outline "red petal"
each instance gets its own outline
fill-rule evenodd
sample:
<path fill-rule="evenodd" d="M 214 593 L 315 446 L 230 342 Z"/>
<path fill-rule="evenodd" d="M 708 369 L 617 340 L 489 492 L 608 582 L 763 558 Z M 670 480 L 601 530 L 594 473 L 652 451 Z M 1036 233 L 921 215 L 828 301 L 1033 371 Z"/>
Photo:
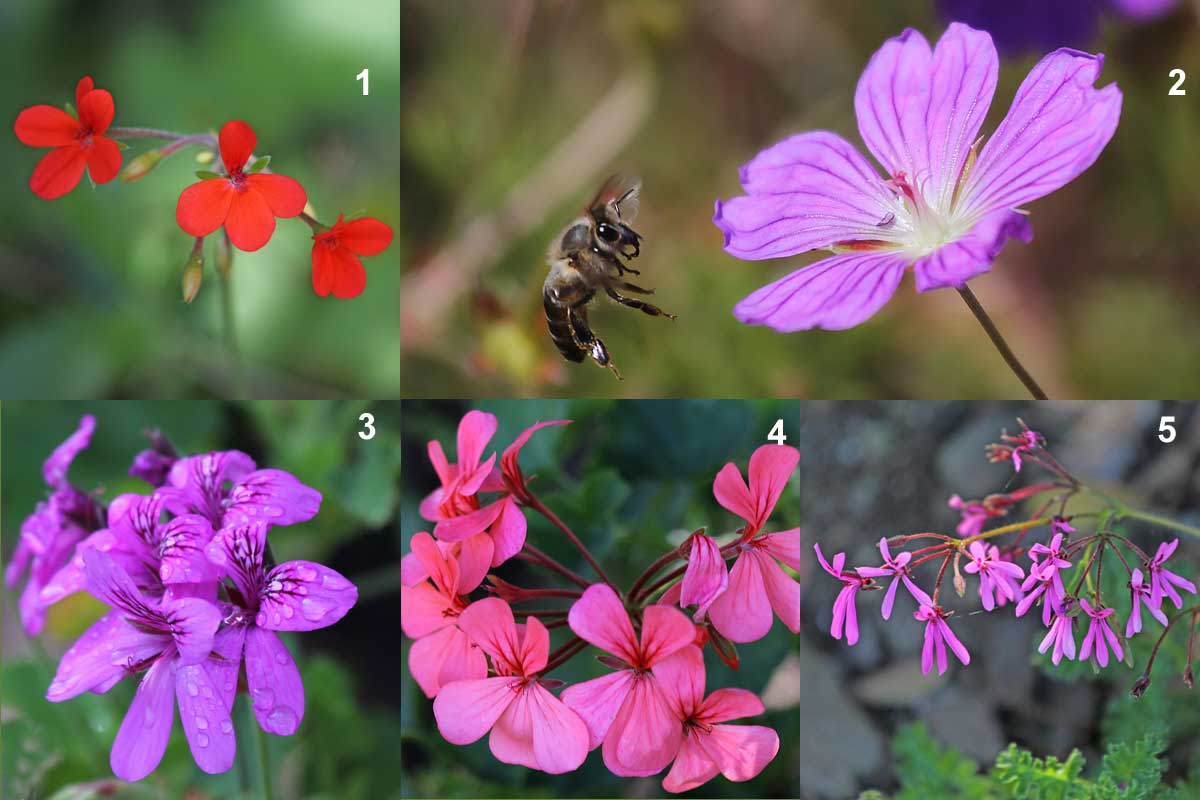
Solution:
<path fill-rule="evenodd" d="M 209 179 L 189 186 L 181 194 L 177 204 L 176 217 L 178 225 L 191 236 L 206 236 L 216 230 L 226 221 L 235 192 L 229 181 L 225 179 Z"/>
<path fill-rule="evenodd" d="M 305 191 L 299 182 L 283 175 L 257 173 L 246 177 L 247 183 L 261 194 L 266 201 L 274 215 L 281 218 L 290 218 L 299 215 L 303 210 L 307 201 Z"/>
<path fill-rule="evenodd" d="M 30 187 L 35 194 L 47 200 L 58 198 L 71 191 L 78 183 L 82 175 L 87 159 L 87 152 L 75 143 L 52 150 L 44 156 L 35 168 L 30 180 Z"/>
<path fill-rule="evenodd" d="M 81 124 L 97 135 L 105 133 L 111 124 L 115 111 L 113 98 L 107 90 L 96 89 L 87 93 L 80 102 L 78 110 Z"/>
<path fill-rule="evenodd" d="M 89 172 L 92 180 L 97 184 L 102 184 L 111 181 L 119 172 L 122 160 L 120 149 L 114 140 L 101 136 L 96 136 L 93 140 L 93 145 L 87 152 L 87 160 Z"/>
<path fill-rule="evenodd" d="M 265 198 L 258 192 L 250 189 L 234 193 L 225 224 L 225 229 L 232 244 L 239 249 L 245 251 L 255 251 L 264 246 L 269 240 L 275 229 L 275 218 Z"/>
<path fill-rule="evenodd" d="M 338 239 L 341 244 L 360 256 L 373 256 L 385 249 L 391 243 L 393 236 L 392 228 L 379 220 L 372 218 L 364 218 L 342 224 L 337 233 Z"/>
<path fill-rule="evenodd" d="M 313 291 L 319 296 L 327 296 L 331 291 L 337 298 L 348 299 L 358 296 L 365 289 L 366 279 L 365 270 L 360 260 L 354 255 L 344 248 L 327 246 L 318 242 L 313 249 Z"/>
<path fill-rule="evenodd" d="M 14 130 L 18 139 L 24 144 L 36 147 L 58 147 L 73 144 L 79 131 L 79 123 L 64 110 L 47 105 L 37 105 L 21 111 L 14 125 Z"/>
<path fill-rule="evenodd" d="M 222 161 L 227 171 L 231 173 L 243 170 L 256 144 L 256 136 L 252 128 L 245 122 L 238 120 L 233 120 L 225 124 L 222 128 L 219 135 L 219 144 Z"/>
<path fill-rule="evenodd" d="M 93 80 L 90 76 L 84 76 L 77 84 L 75 92 L 76 102 L 76 108 L 80 107 L 85 96 L 95 88 Z"/>

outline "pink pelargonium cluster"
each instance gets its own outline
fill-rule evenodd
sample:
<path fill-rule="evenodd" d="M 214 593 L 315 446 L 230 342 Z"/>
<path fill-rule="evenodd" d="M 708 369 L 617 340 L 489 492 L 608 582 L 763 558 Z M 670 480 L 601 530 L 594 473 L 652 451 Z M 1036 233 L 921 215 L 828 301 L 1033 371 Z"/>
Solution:
<path fill-rule="evenodd" d="M 520 449 L 537 429 L 564 421 L 540 423 L 526 430 L 498 459 L 483 454 L 498 425 L 495 416 L 472 410 L 458 428 L 458 464 L 449 464 L 439 443 L 430 441 L 429 454 L 442 485 L 422 502 L 422 515 L 436 523 L 433 533 L 417 532 L 402 567 L 401 616 L 403 632 L 413 640 L 408 665 L 421 690 L 431 699 L 438 729 L 447 741 L 465 746 L 487 735 L 490 751 L 499 761 L 557 774 L 578 769 L 590 751 L 599 748 L 605 767 L 618 776 L 649 776 L 670 768 L 662 783 L 667 792 L 683 792 L 720 775 L 741 782 L 758 775 L 779 751 L 779 735 L 769 727 L 725 723 L 765 712 L 762 701 L 749 691 L 723 688 L 705 697 L 706 675 L 702 647 L 710 641 L 709 626 L 732 641 L 751 641 L 767 634 L 776 613 L 793 633 L 799 630 L 799 585 L 779 565 L 799 567 L 799 529 L 775 533 L 762 532 L 799 458 L 795 449 L 770 445 L 752 455 L 748 484 L 733 464 L 726 465 L 713 484 L 718 501 L 746 521 L 736 538 L 721 549 L 711 537 L 695 534 L 685 547 L 688 562 L 683 579 L 673 583 L 657 604 L 636 585 L 623 597 L 607 582 L 590 583 L 568 572 L 584 591 L 522 589 L 490 574 L 488 588 L 495 596 L 471 600 L 486 573 L 526 547 L 523 507 L 550 514 L 530 492 L 517 460 Z M 564 615 L 574 638 L 551 653 L 549 627 L 533 611 L 519 625 L 512 605 L 539 596 L 574 597 Z M 545 675 L 590 644 L 607 653 L 596 658 L 613 672 L 566 687 L 557 698 L 551 691 L 564 684 Z M 672 605 L 697 605 L 694 621 Z M 724 559 L 737 556 L 731 574 Z"/>

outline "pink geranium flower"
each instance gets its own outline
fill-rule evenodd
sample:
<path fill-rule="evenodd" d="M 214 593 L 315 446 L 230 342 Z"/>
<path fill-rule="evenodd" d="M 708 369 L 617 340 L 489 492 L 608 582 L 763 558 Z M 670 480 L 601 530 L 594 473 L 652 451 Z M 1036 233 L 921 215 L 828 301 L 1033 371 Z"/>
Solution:
<path fill-rule="evenodd" d="M 702 622 L 709 607 L 728 587 L 729 575 L 715 539 L 698 530 L 689 537 L 688 562 L 682 581 L 671 586 L 658 603 L 665 605 L 697 606 L 692 619 L 698 623 Z"/>
<path fill-rule="evenodd" d="M 854 570 L 844 571 L 845 553 L 839 553 L 834 556 L 832 566 L 826 560 L 818 544 L 813 545 L 820 564 L 828 573 L 842 582 L 843 586 L 834 604 L 830 632 L 834 639 L 841 639 L 844 630 L 847 645 L 853 645 L 858 641 L 859 633 L 855 605 L 856 591 L 872 583 L 872 579 L 861 576 Z"/>
<path fill-rule="evenodd" d="M 887 589 L 881 611 L 884 619 L 890 618 L 898 585 L 903 582 L 909 592 L 919 604 L 932 604 L 930 597 L 914 583 L 909 576 L 907 566 L 912 556 L 912 552 L 902 552 L 895 560 L 891 557 L 886 537 L 882 537 L 879 543 L 879 548 L 884 561 L 884 567 L 859 567 L 856 571 L 860 576 L 869 578 L 895 576 Z"/>
<path fill-rule="evenodd" d="M 713 624 L 722 635 L 734 642 L 751 642 L 763 637 L 770 629 L 775 614 L 794 633 L 799 633 L 800 613 L 800 584 L 788 576 L 777 561 L 799 571 L 799 528 L 775 533 L 759 534 L 772 512 L 799 460 L 799 452 L 791 447 L 771 444 L 759 447 L 752 455 L 748 468 L 749 483 L 744 482 L 736 464 L 727 463 L 715 479 L 713 489 L 715 497 L 722 506 L 743 518 L 746 523 L 742 530 L 738 556 L 730 573 L 728 586 L 711 604 L 707 613 Z"/>
<path fill-rule="evenodd" d="M 436 697 L 440 688 L 453 681 L 483 678 L 487 673 L 486 659 L 459 625 L 460 615 L 468 608 L 465 599 L 458 594 L 459 566 L 454 556 L 443 553 L 428 533 L 420 532 L 412 537 L 412 554 L 429 577 L 413 586 L 401 585 L 401 622 L 403 633 L 416 640 L 409 651 L 409 664 L 412 674 L 427 697 Z"/>
<path fill-rule="evenodd" d="M 614 655 L 629 667 L 602 677 L 571 686 L 562 693 L 562 701 L 582 718 L 588 729 L 588 750 L 603 744 L 603 761 L 610 771 L 619 776 L 645 776 L 660 772 L 675 756 L 681 744 L 682 726 L 665 699 L 661 684 L 651 669 L 677 651 L 693 643 L 697 631 L 686 616 L 674 608 L 654 604 L 644 609 L 640 642 L 636 635 L 630 617 L 613 589 L 604 583 L 589 587 L 572 606 L 567 619 L 573 632 L 582 639 Z"/>
<path fill-rule="evenodd" d="M 1014 601 L 1021 590 L 1018 582 L 1024 578 L 1024 571 L 1017 565 L 1001 558 L 999 548 L 993 545 L 989 546 L 978 540 L 969 545 L 970 560 L 964 567 L 966 572 L 979 575 L 979 592 L 983 607 L 990 612 L 998 605 L 1002 605 L 1007 601 Z"/>
<path fill-rule="evenodd" d="M 458 626 L 492 658 L 496 677 L 453 681 L 444 685 L 433 704 L 439 730 L 449 742 L 461 745 L 473 743 L 490 730 L 489 747 L 499 762 L 522 765 L 554 774 L 572 771 L 580 766 L 588 753 L 588 731 L 581 719 L 541 684 L 537 673 L 546 667 L 549 649 L 549 633 L 536 617 L 528 617 L 522 632 L 516 625 L 511 607 L 497 597 L 475 602 L 459 616 Z"/>
<path fill-rule="evenodd" d="M 1026 76 L 1006 117 L 980 151 L 979 135 L 997 84 L 998 58 L 989 34 L 954 22 L 933 49 L 919 32 L 910 29 L 885 43 L 871 59 L 859 81 L 854 100 L 860 135 L 886 173 L 882 178 L 854 146 L 836 134 L 820 131 L 795 135 L 763 151 L 740 170 L 745 196 L 717 202 L 713 222 L 724 232 L 726 253 L 752 260 L 786 257 L 821 248 L 836 253 L 754 292 L 735 306 L 734 314 L 742 323 L 767 325 L 779 331 L 850 328 L 868 319 L 888 301 L 911 265 L 919 292 L 963 285 L 988 270 L 1009 237 L 1030 242 L 1033 230 L 1019 208 L 1072 181 L 1097 159 L 1117 128 L 1123 96 L 1115 85 L 1095 89 L 1104 57 L 1064 48 L 1049 54 Z"/>
<path fill-rule="evenodd" d="M 1154 608 L 1161 608 L 1163 596 L 1170 598 L 1178 610 L 1182 607 L 1182 600 L 1175 587 L 1178 587 L 1192 594 L 1196 594 L 1197 590 L 1194 583 L 1164 568 L 1165 562 L 1176 550 L 1180 540 L 1176 539 L 1169 542 L 1164 542 L 1160 544 L 1153 559 L 1147 564 L 1151 585 L 1151 602 Z"/>
<path fill-rule="evenodd" d="M 670 709 L 683 724 L 683 739 L 671 770 L 662 782 L 664 790 L 676 793 L 694 788 L 721 774 L 731 781 L 745 781 L 757 776 L 779 751 L 779 736 L 772 728 L 756 725 L 731 725 L 719 724 L 730 720 L 764 713 L 764 707 L 760 699 L 748 690 L 732 688 L 719 689 L 705 698 L 705 672 L 702 652 L 697 646 L 687 646 L 654 666 L 654 671 Z"/>
<path fill-rule="evenodd" d="M 1059 664 L 1064 656 L 1070 660 L 1075 658 L 1075 645 L 1073 629 L 1074 617 L 1061 614 L 1057 614 L 1047 634 L 1042 641 L 1038 649 L 1040 653 L 1044 653 L 1053 645 L 1052 661 L 1055 665 Z"/>
<path fill-rule="evenodd" d="M 1043 625 L 1050 626 L 1052 614 L 1061 612 L 1066 593 L 1061 579 L 1060 570 L 1071 568 L 1071 563 L 1062 556 L 1063 531 L 1071 532 L 1075 531 L 1067 523 L 1056 520 L 1053 527 L 1060 532 L 1055 533 L 1049 546 L 1039 543 L 1030 547 L 1029 554 L 1034 563 L 1020 588 L 1029 593 L 1018 602 L 1015 613 L 1017 617 L 1023 616 L 1039 597 L 1043 597 Z"/>
<path fill-rule="evenodd" d="M 1158 604 L 1154 604 L 1152 591 L 1150 585 L 1144 581 L 1143 574 L 1140 569 L 1133 569 L 1129 585 L 1131 592 L 1131 612 L 1127 624 L 1125 635 L 1127 639 L 1142 630 L 1141 606 L 1144 602 L 1148 611 L 1164 626 L 1168 624 L 1168 618 L 1161 608 L 1161 597 Z"/>
<path fill-rule="evenodd" d="M 970 664 L 970 656 L 966 648 L 947 625 L 945 613 L 941 607 L 924 604 L 912 615 L 919 621 L 925 621 L 926 625 L 922 655 L 922 672 L 928 675 L 933 666 L 935 654 L 939 676 L 947 670 L 947 660 L 946 651 L 947 645 L 963 665 Z"/>
<path fill-rule="evenodd" d="M 1114 614 L 1115 610 L 1111 608 L 1094 609 L 1084 598 L 1079 598 L 1080 605 L 1090 618 L 1090 624 L 1081 646 L 1079 654 L 1079 661 L 1087 660 L 1094 649 L 1096 661 L 1101 668 L 1106 667 L 1109 659 L 1107 646 L 1112 648 L 1116 660 L 1123 660 L 1124 654 L 1120 640 L 1110 626 L 1108 618 Z"/>

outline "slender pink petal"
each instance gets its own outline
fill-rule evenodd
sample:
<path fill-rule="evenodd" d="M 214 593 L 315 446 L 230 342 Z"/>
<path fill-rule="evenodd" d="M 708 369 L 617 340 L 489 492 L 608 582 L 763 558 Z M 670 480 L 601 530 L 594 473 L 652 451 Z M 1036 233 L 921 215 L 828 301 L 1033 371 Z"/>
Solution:
<path fill-rule="evenodd" d="M 637 666 L 640 649 L 628 613 L 612 588 L 606 584 L 595 584 L 587 588 L 581 597 L 572 606 L 568 615 L 569 626 L 574 633 L 586 641 L 621 658 L 631 665 Z M 689 626 L 685 617 L 678 611 L 673 611 Z M 665 610 L 671 610 L 664 607 L 656 607 Z"/>
<path fill-rule="evenodd" d="M 522 765 L 532 769 L 539 767 L 534 750 L 533 715 L 526 686 L 516 690 L 514 697 L 492 727 L 489 737 L 489 748 L 496 759 L 503 763 Z"/>
<path fill-rule="evenodd" d="M 551 420 L 537 423 L 524 430 L 503 452 L 501 459 L 502 470 L 507 475 L 514 478 L 521 474 L 519 463 L 519 452 L 535 432 L 545 427 L 570 424 L 572 420 Z"/>
<path fill-rule="evenodd" d="M 510 677 L 496 677 L 474 680 L 459 680 L 443 686 L 434 701 L 433 708 L 439 731 L 446 740 L 454 744 L 463 745 L 475 742 L 490 730 L 516 696 L 516 689 L 522 682 L 522 678 Z"/>
<path fill-rule="evenodd" d="M 745 553 L 757 560 L 768 599 L 774 612 L 792 633 L 798 634 L 800 625 L 800 587 L 799 582 L 787 575 L 774 559 L 765 553 L 755 549 Z M 890 593 L 898 582 L 893 580 Z"/>
<path fill-rule="evenodd" d="M 769 444 L 758 447 L 751 457 L 748 470 L 749 484 L 755 507 L 755 515 L 750 518 L 756 528 L 761 528 L 770 516 L 798 463 L 800 455 L 798 449 L 785 445 Z"/>
<path fill-rule="evenodd" d="M 174 665 L 172 657 L 163 657 L 154 662 L 141 681 L 113 743 L 110 762 L 114 775 L 129 782 L 141 780 L 158 766 L 166 749 L 174 719 Z"/>
<path fill-rule="evenodd" d="M 652 673 L 643 673 L 635 677 L 629 692 L 605 738 L 602 750 L 604 763 L 614 774 L 622 776 L 645 776 L 654 774 L 665 768 L 675 756 L 680 745 L 682 727 L 665 700 Z"/>
<path fill-rule="evenodd" d="M 503 500 L 499 500 L 467 514 L 438 521 L 434 530 L 434 535 L 440 540 L 448 542 L 456 542 L 484 531 L 491 527 L 505 509 Z"/>
<path fill-rule="evenodd" d="M 654 605 L 646 608 L 643 613 L 643 619 L 641 643 L 641 667 L 646 668 L 653 667 L 656 663 L 692 643 L 696 635 L 696 629 L 686 616 L 676 609 L 665 606 Z"/>
<path fill-rule="evenodd" d="M 713 221 L 724 233 L 724 250 L 739 258 L 756 260 L 789 256 L 846 241 L 878 238 L 880 222 L 887 219 L 894 201 L 876 171 L 854 146 L 834 133 L 819 131 L 792 136 L 763 151 L 741 169 L 741 182 L 747 195 L 716 203 Z"/>
<path fill-rule="evenodd" d="M 277 735 L 288 736 L 295 732 L 303 718 L 305 707 L 305 696 L 302 680 L 291 654 L 275 632 L 252 626 L 247 633 L 245 641 L 245 670 L 253 712 L 263 730 Z"/>
<path fill-rule="evenodd" d="M 674 582 L 660 598 L 656 604 L 670 606 L 676 606 L 680 605 L 682 586 L 682 582 Z"/>
<path fill-rule="evenodd" d="M 962 213 L 981 213 L 1016 207 L 1037 199 L 1068 183 L 1094 163 L 1115 132 L 1121 112 L 1122 94 L 1114 83 L 1098 90 L 1094 86 L 1103 65 L 1103 56 L 1062 48 L 1044 57 L 1026 76 L 1009 110 L 981 152 L 963 190 Z"/>
<path fill-rule="evenodd" d="M 931 624 L 927 623 L 925 627 L 923 645 L 921 655 L 921 665 L 923 674 L 928 675 L 932 669 L 933 659 L 933 641 L 936 634 L 936 628 Z"/>
<path fill-rule="evenodd" d="M 401 586 L 401 626 L 404 634 L 412 638 L 420 638 L 454 623 L 453 618 L 446 616 L 445 612 L 452 609 L 452 605 L 444 595 L 440 593 L 428 583 L 423 582 L 414 587 Z"/>
<path fill-rule="evenodd" d="M 492 537 L 484 531 L 462 540 L 455 545 L 458 549 L 457 558 L 460 571 L 456 593 L 460 595 L 467 595 L 482 583 L 491 565 L 494 545 Z"/>
<path fill-rule="evenodd" d="M 705 674 L 703 655 L 699 647 L 690 644 L 654 665 L 653 671 L 663 695 L 674 714 L 681 719 L 687 718 L 700 708 L 704 700 Z"/>
<path fill-rule="evenodd" d="M 489 532 L 494 544 L 491 566 L 498 566 L 514 556 L 523 548 L 526 539 L 527 523 L 523 513 L 511 496 L 506 496 L 500 501 L 501 513 L 491 526 Z"/>
<path fill-rule="evenodd" d="M 631 688 L 635 674 L 633 670 L 623 670 L 567 687 L 561 694 L 561 699 L 566 706 L 577 713 L 587 726 L 589 738 L 588 749 L 594 749 L 604 741 Z"/>
<path fill-rule="evenodd" d="M 432 440 L 427 443 L 427 452 L 431 463 L 443 486 L 449 485 L 453 480 L 456 473 L 456 468 L 450 465 L 442 447 L 439 441 Z"/>
<path fill-rule="evenodd" d="M 538 768 L 548 773 L 559 774 L 577 769 L 584 761 L 588 753 L 589 736 L 587 728 L 581 718 L 547 690 L 536 683 L 530 683 L 522 694 L 526 697 L 532 720 L 534 753 Z"/>
<path fill-rule="evenodd" d="M 953 632 L 949 625 L 944 620 L 938 619 L 937 624 L 943 638 L 950 649 L 962 664 L 967 665 L 970 663 L 970 655 L 966 648 Z"/>
<path fill-rule="evenodd" d="M 902 253 L 886 250 L 857 252 L 835 255 L 801 268 L 776 281 L 757 290 L 739 302 L 734 309 L 735 318 L 746 324 L 765 325 L 781 332 L 792 332 L 811 329 L 842 330 L 854 327 L 870 318 L 890 299 L 899 285 L 910 259 Z"/>
<path fill-rule="evenodd" d="M 178 701 L 180 717 L 194 761 L 205 773 L 216 774 L 229 770 L 233 764 L 236 748 L 229 708 L 225 704 L 219 686 L 208 671 L 207 662 L 177 668 L 175 676 L 175 694 Z"/>
<path fill-rule="evenodd" d="M 131 626 L 119 610 L 114 609 L 105 614 L 87 629 L 62 657 L 46 695 L 51 702 L 58 702 L 72 698 L 84 692 L 110 687 L 124 677 L 128 664 L 138 664 L 162 652 L 170 643 L 168 635 L 148 634 Z"/>
<path fill-rule="evenodd" d="M 926 39 L 914 29 L 906 29 L 902 34 L 889 40 L 872 56 L 857 85 L 854 103 L 860 134 L 868 148 L 890 176 L 903 173 L 911 178 L 927 179 L 929 165 L 927 118 L 929 108 L 931 71 L 933 60 L 932 51 Z"/>
<path fill-rule="evenodd" d="M 683 792 L 703 784 L 720 773 L 718 766 L 698 743 L 698 737 L 705 735 L 695 729 L 691 729 L 684 738 L 671 770 L 661 783 L 665 791 L 676 793 Z"/>
<path fill-rule="evenodd" d="M 737 466 L 731 462 L 723 467 L 714 480 L 713 491 L 715 497 L 720 505 L 745 520 L 751 520 L 755 513 L 755 506 L 754 499 Z"/>
<path fill-rule="evenodd" d="M 458 619 L 458 626 L 471 640 L 511 672 L 522 675 L 522 647 L 519 641 L 512 608 L 500 598 L 493 597 L 476 601 L 463 611 Z"/>
<path fill-rule="evenodd" d="M 779 736 L 772 728 L 755 725 L 715 725 L 710 734 L 698 736 L 698 742 L 728 780 L 738 782 L 748 780 L 758 775 L 762 770 L 776 755 L 779 749 Z"/>
<path fill-rule="evenodd" d="M 754 641 L 763 637 L 771 627 L 773 616 L 759 561 L 752 551 L 743 551 L 738 557 L 731 572 L 729 586 L 716 600 L 709 609 L 710 620 L 721 634 L 732 641 L 741 643 Z"/>
<path fill-rule="evenodd" d="M 754 540 L 756 545 L 794 570 L 800 571 L 800 528 L 795 528 L 789 530 L 766 534 L 758 537 Z"/>
<path fill-rule="evenodd" d="M 484 678 L 487 673 L 487 663 L 483 651 L 472 644 L 470 638 L 455 626 L 450 626 L 414 641 L 409 653 L 409 666 L 411 674 L 427 697 L 436 697 L 443 686 L 453 681 Z"/>
<path fill-rule="evenodd" d="M 723 688 L 715 691 L 705 699 L 696 716 L 698 721 L 708 724 L 714 724 L 764 713 L 765 708 L 758 696 L 748 690 L 736 688 Z"/>
<path fill-rule="evenodd" d="M 457 457 L 460 470 L 471 473 L 478 467 L 483 451 L 497 430 L 498 422 L 495 415 L 477 410 L 471 410 L 460 421 L 457 433 Z M 474 492 L 463 492 L 470 495 Z"/>

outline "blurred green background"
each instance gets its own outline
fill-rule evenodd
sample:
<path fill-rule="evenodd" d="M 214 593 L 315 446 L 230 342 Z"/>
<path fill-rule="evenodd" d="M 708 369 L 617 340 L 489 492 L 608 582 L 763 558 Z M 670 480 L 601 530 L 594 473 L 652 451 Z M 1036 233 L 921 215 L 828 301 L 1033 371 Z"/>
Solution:
<path fill-rule="evenodd" d="M 148 484 L 125 475 L 135 454 L 147 445 L 141 431 L 156 426 L 184 453 L 235 448 L 250 453 L 260 467 L 285 469 L 324 495 L 319 515 L 307 523 L 272 530 L 272 546 L 278 560 L 308 559 L 327 564 L 357 583 L 360 600 L 341 622 L 324 630 L 282 635 L 299 668 L 306 692 L 306 713 L 298 732 L 292 737 L 267 736 L 276 798 L 393 798 L 399 782 L 394 754 L 398 735 L 395 628 L 398 585 L 399 403 L 348 402 L 222 403 L 186 402 L 4 403 L 2 409 L 2 519 L 4 563 L 17 543 L 21 522 L 46 495 L 40 465 L 53 448 L 74 431 L 82 414 L 93 413 L 98 420 L 91 446 L 77 458 L 68 476 L 78 488 L 98 491 L 105 504 L 122 492 L 148 493 Z M 137 684 L 127 679 L 104 695 L 87 694 L 56 705 L 43 697 L 62 653 L 105 608 L 83 592 L 52 607 L 44 633 L 37 639 L 27 638 L 17 616 L 17 592 L 3 589 L 2 705 L 0 796 L 90 799 L 83 785 L 112 790 L 106 797 L 257 798 L 259 768 L 254 737 L 238 729 L 238 757 L 232 770 L 221 775 L 207 776 L 195 766 L 177 719 L 164 761 L 149 777 L 131 787 L 114 780 L 108 763 L 111 746 Z M 361 441 L 359 414 L 374 413 L 376 437 Z M 234 706 L 235 725 L 242 725 L 247 707 L 244 695 Z"/>
<path fill-rule="evenodd" d="M 909 278 L 878 316 L 850 331 L 781 334 L 736 323 L 730 309 L 750 292 L 821 255 L 745 263 L 725 254 L 712 218 L 714 200 L 738 194 L 738 168 L 758 152 L 792 133 L 827 128 L 861 147 L 853 109 L 854 86 L 871 55 L 886 39 L 913 25 L 934 42 L 947 25 L 929 0 L 756 0 L 525 2 L 404 0 L 401 42 L 403 227 L 402 335 L 409 396 L 616 395 L 630 396 L 1015 397 L 1025 395 L 954 291 L 917 295 Z M 1195 268 L 1200 210 L 1200 88 L 1200 35 L 1196 5 L 1188 0 L 1163 19 L 1140 26 L 1105 13 L 1092 48 L 1108 54 L 1100 83 L 1119 82 L 1125 98 L 1121 125 L 1099 162 L 1071 184 L 1032 205 L 1033 244 L 1009 243 L 991 272 L 971 284 L 1025 364 L 1053 397 L 1193 396 L 1199 391 L 1200 273 Z M 655 302 L 680 316 L 674 324 L 601 302 L 590 317 L 627 379 L 619 385 L 605 370 L 563 362 L 546 335 L 540 297 L 546 243 L 587 203 L 605 176 L 621 168 L 645 179 L 637 228 L 645 237 L 638 283 L 658 288 Z M 983 133 L 992 133 L 1037 55 L 1002 59 L 1000 81 Z M 1187 70 L 1187 97 L 1167 97 L 1175 67 Z"/>
<path fill-rule="evenodd" d="M 452 462 L 457 422 L 472 406 L 498 415 L 499 430 L 484 454 L 502 450 L 528 426 L 539 420 L 572 419 L 574 424 L 539 430 L 520 453 L 523 473 L 537 476 L 531 488 L 582 540 L 618 586 L 628 588 L 644 568 L 700 526 L 714 536 L 735 531 L 740 522 L 716 503 L 710 486 L 722 465 L 732 460 L 744 473 L 751 453 L 762 444 L 776 419 L 783 418 L 785 435 L 799 429 L 795 403 L 715 401 L 612 402 L 608 401 L 502 401 L 467 404 L 405 401 L 401 499 L 404 552 L 414 532 L 433 529 L 418 514 L 418 502 L 438 485 L 424 448 L 430 439 L 440 440 Z M 407 661 L 410 640 L 403 638 L 401 674 L 401 788 L 405 797 L 663 797 L 662 774 L 646 778 L 618 778 L 607 771 L 597 749 L 577 771 L 558 776 L 500 763 L 491 755 L 486 738 L 464 748 L 446 743 L 437 731 L 432 705 L 409 675 Z M 769 713 L 733 723 L 769 725 L 780 734 L 781 751 L 756 779 L 736 784 L 719 777 L 681 796 L 712 797 L 796 797 L 798 790 L 799 691 L 798 640 L 776 619 L 769 634 L 759 641 L 738 646 L 741 662 L 736 674 L 706 650 L 706 691 L 735 685 L 760 694 Z M 528 541 L 588 579 L 594 576 L 578 551 L 539 515 L 528 513 Z M 501 577 L 520 586 L 561 587 L 562 579 L 514 558 L 494 571 Z M 611 671 L 592 658 L 601 651 L 590 647 L 551 674 L 571 685 Z M 775 510 L 767 529 L 778 530 L 799 524 L 798 470 Z M 551 649 L 571 638 L 563 627 L 551 630 Z"/>
<path fill-rule="evenodd" d="M 120 0 L 105 2 L 11 0 L 0 6 L 0 68 L 6 76 L 0 98 L 9 127 L 0 139 L 0 193 L 5 211 L 0 222 L 0 373 L 6 397 L 213 396 L 321 397 L 398 395 L 398 246 L 363 261 L 369 278 L 364 295 L 348 301 L 316 297 L 311 286 L 311 230 L 297 219 L 279 220 L 270 244 L 255 253 L 235 253 L 233 269 L 234 316 L 249 386 L 241 390 L 223 350 L 214 240 L 210 240 L 203 287 L 190 307 L 181 302 L 181 276 L 193 241 L 175 223 L 175 205 L 181 190 L 196 180 L 195 148 L 186 148 L 136 183 L 111 182 L 92 190 L 86 176 L 72 193 L 56 201 L 41 200 L 28 189 L 28 178 L 44 152 L 19 144 L 10 127 L 21 109 L 37 104 L 74 103 L 74 86 L 86 74 L 114 95 L 117 126 L 146 126 L 186 132 L 216 130 L 230 119 L 244 119 L 256 129 L 259 153 L 273 155 L 271 168 L 303 183 L 319 220 L 327 224 L 360 208 L 397 229 L 399 212 L 398 5 L 396 0 L 363 0 L 341 7 L 317 0 L 190 3 Z M 159 141 L 139 139 L 123 154 L 124 163 Z M 364 98 L 356 73 L 370 69 L 370 95 Z"/>

